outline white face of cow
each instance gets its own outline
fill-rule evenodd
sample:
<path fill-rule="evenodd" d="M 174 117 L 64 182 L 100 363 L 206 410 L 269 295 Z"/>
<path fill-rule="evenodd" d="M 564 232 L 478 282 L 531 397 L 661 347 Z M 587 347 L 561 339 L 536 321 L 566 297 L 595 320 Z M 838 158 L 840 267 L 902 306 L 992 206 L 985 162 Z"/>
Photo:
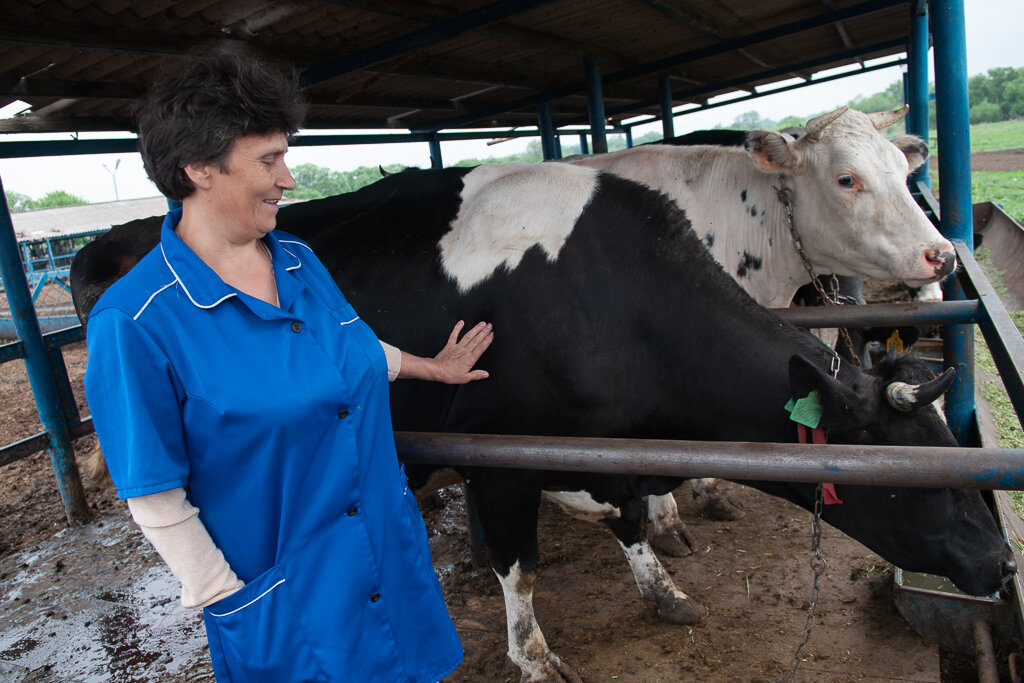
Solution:
<path fill-rule="evenodd" d="M 900 136 L 888 141 L 877 131 L 901 119 L 906 110 L 883 114 L 866 114 L 845 108 L 808 122 L 808 135 L 796 140 L 771 131 L 752 131 L 747 138 L 747 151 L 761 170 L 786 172 L 793 192 L 794 218 L 808 258 L 817 272 L 885 278 L 898 278 L 915 287 L 939 280 L 952 272 L 956 265 L 953 247 L 932 225 L 914 201 L 906 185 L 906 176 L 927 159 L 927 146 L 915 136 Z"/>

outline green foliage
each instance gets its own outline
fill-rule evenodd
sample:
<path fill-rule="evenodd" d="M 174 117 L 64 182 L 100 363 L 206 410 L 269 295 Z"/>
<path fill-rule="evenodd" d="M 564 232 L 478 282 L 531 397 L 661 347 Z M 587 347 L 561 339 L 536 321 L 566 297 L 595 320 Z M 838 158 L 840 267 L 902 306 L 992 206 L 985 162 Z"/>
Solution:
<path fill-rule="evenodd" d="M 992 151 L 1012 149 L 1024 146 L 1024 120 L 1016 120 L 976 125 L 972 125 L 970 129 L 971 147 L 972 152 Z M 936 134 L 933 130 L 930 134 L 934 145 Z"/>
<path fill-rule="evenodd" d="M 27 195 L 12 191 L 6 191 L 6 197 L 7 205 L 12 213 L 30 210 L 33 208 L 34 201 Z"/>
<path fill-rule="evenodd" d="M 980 121 L 1005 120 L 1024 117 L 1024 68 L 1004 67 L 997 67 L 988 70 L 987 74 L 979 74 L 968 78 L 968 92 L 972 114 L 971 123 L 975 122 L 973 115 L 975 108 L 981 105 L 995 105 L 1000 112 L 997 118 L 978 119 Z M 991 112 L 991 106 L 985 106 L 984 111 Z"/>
<path fill-rule="evenodd" d="M 969 110 L 969 120 L 970 124 L 997 122 L 1002 120 L 1002 114 L 999 105 L 993 102 L 981 102 L 981 103 L 971 106 Z"/>
<path fill-rule="evenodd" d="M 899 81 L 895 81 L 883 91 L 869 96 L 858 96 L 849 102 L 849 106 L 853 109 L 867 113 L 889 111 L 899 108 L 903 105 L 904 99 L 903 86 Z"/>
<path fill-rule="evenodd" d="M 971 177 L 972 183 L 972 203 L 990 201 L 1001 206 L 1005 212 L 1019 222 L 1024 223 L 1024 172 L 974 172 Z"/>
<path fill-rule="evenodd" d="M 48 193 L 39 199 L 34 200 L 27 196 L 16 192 L 8 192 L 8 203 L 13 212 L 87 204 L 86 200 L 62 190 L 56 190 Z"/>
<path fill-rule="evenodd" d="M 362 166 L 350 171 L 340 172 L 313 164 L 300 164 L 291 169 L 292 174 L 296 181 L 296 189 L 285 192 L 285 196 L 296 199 L 317 199 L 353 191 L 373 183 L 383 178 L 379 168 Z M 405 168 L 399 164 L 393 164 L 384 167 L 388 173 L 397 173 Z"/>

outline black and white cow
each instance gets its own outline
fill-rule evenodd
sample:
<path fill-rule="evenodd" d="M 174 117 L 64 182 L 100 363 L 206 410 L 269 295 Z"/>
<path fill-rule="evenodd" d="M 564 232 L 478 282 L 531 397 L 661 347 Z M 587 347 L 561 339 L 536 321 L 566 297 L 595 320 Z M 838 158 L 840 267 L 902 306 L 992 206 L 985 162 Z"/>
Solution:
<path fill-rule="evenodd" d="M 399 430 L 548 435 L 794 442 L 798 432 L 784 408 L 788 400 L 818 390 L 824 407 L 822 424 L 832 442 L 950 446 L 955 442 L 930 403 L 944 388 L 950 377 L 935 378 L 914 358 L 902 358 L 865 372 L 844 363 L 834 379 L 829 373 L 831 354 L 823 344 L 760 307 L 710 258 L 683 212 L 662 195 L 636 183 L 584 167 L 561 164 L 510 164 L 400 173 L 354 193 L 282 208 L 278 227 L 309 241 L 356 309 L 380 337 L 414 353 L 427 355 L 456 319 L 493 321 L 497 338 L 480 363 L 492 373 L 489 380 L 456 387 L 420 382 L 397 383 L 391 388 L 394 425 Z M 646 541 L 644 495 L 667 493 L 680 482 L 672 479 L 473 467 L 459 471 L 476 498 L 490 558 L 505 594 L 510 656 L 528 680 L 579 680 L 575 673 L 549 649 L 533 612 L 532 591 L 538 565 L 537 514 L 542 492 L 571 512 L 607 524 L 626 553 L 642 597 L 668 620 L 695 623 L 707 613 L 697 601 L 677 589 Z M 944 574 L 972 594 L 998 591 L 1015 567 L 994 520 L 978 491 L 837 486 L 842 505 L 828 506 L 823 518 L 890 561 L 910 570 Z M 157 242 L 158 219 L 119 226 L 80 251 L 72 267 L 72 286 L 80 315 L 86 315 L 100 292 Z M 814 485 L 765 482 L 752 485 L 810 508 Z M 885 396 L 892 385 L 919 399 L 893 407 Z"/>
<path fill-rule="evenodd" d="M 922 288 L 919 301 L 942 300 L 936 281 L 954 271 L 956 260 L 952 244 L 940 235 L 913 199 L 906 185 L 906 176 L 928 158 L 927 144 L 910 134 L 887 140 L 879 132 L 903 119 L 907 106 L 897 111 L 866 114 L 846 107 L 809 120 L 803 129 L 739 131 L 729 130 L 699 131 L 672 139 L 668 145 L 644 145 L 604 155 L 572 157 L 571 163 L 611 172 L 664 192 L 686 211 L 694 229 L 715 258 L 759 304 L 776 308 L 789 306 L 799 287 L 812 281 L 791 237 L 791 226 L 776 189 L 783 181 L 792 193 L 793 222 L 799 232 L 807 261 L 817 273 L 897 279 Z M 658 547 L 672 554 L 685 554 L 687 534 L 672 497 L 652 497 L 650 512 Z M 728 519 L 731 509 L 727 499 L 715 491 L 714 480 L 691 480 L 707 511 Z M 829 329 L 822 338 L 834 339 L 835 333 Z"/>

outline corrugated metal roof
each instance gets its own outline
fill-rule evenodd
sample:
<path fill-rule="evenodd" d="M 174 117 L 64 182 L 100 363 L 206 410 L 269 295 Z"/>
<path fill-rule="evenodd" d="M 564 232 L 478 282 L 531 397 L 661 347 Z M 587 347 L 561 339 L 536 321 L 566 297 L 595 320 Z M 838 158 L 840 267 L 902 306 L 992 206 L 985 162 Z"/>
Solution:
<path fill-rule="evenodd" d="M 309 83 L 309 128 L 407 128 L 427 131 L 468 127 L 536 125 L 536 103 L 550 99 L 555 126 L 586 122 L 583 58 L 598 58 L 604 82 L 605 106 L 612 124 L 637 113 L 658 114 L 658 77 L 669 77 L 675 104 L 700 103 L 715 96 L 905 51 L 914 2 L 901 0 L 439 0 L 430 3 L 407 0 L 291 0 L 269 3 L 258 0 L 30 0 L 5 4 L 0 34 L 0 106 L 19 99 L 33 106 L 26 115 L 0 121 L 0 132 L 130 130 L 130 106 L 163 65 L 179 63 L 211 48 L 241 51 L 298 70 Z"/>
<path fill-rule="evenodd" d="M 105 229 L 133 220 L 163 214 L 168 210 L 167 200 L 163 197 L 148 198 L 43 209 L 11 214 L 15 234 L 18 241 L 23 241 L 65 236 Z"/>

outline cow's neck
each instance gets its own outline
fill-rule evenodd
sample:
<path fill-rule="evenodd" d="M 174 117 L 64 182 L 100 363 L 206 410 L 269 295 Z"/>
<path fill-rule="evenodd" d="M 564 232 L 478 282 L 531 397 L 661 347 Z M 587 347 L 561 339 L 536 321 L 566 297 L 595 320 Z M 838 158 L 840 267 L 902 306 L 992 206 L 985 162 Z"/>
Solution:
<path fill-rule="evenodd" d="M 743 189 L 733 191 L 737 196 L 728 201 L 704 203 L 695 201 L 688 210 L 694 227 L 715 258 L 736 281 L 761 305 L 771 308 L 788 307 L 798 288 L 812 281 L 794 244 L 786 214 L 773 186 L 778 177 L 753 170 L 740 176 L 745 181 Z M 737 218 L 736 204 L 743 208 L 741 215 Z M 725 226 L 717 231 L 716 226 Z"/>

